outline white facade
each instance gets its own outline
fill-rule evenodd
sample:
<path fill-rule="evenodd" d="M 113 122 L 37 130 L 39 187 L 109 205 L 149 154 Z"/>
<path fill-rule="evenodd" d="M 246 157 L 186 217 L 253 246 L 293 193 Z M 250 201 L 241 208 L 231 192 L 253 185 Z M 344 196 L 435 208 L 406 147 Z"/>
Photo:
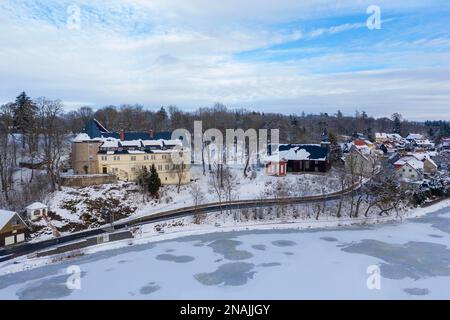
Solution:
<path fill-rule="evenodd" d="M 41 218 L 48 213 L 48 206 L 47 206 L 44 204 L 37 202 L 30 205 L 26 208 L 28 218 L 33 221 L 35 221 Z"/>

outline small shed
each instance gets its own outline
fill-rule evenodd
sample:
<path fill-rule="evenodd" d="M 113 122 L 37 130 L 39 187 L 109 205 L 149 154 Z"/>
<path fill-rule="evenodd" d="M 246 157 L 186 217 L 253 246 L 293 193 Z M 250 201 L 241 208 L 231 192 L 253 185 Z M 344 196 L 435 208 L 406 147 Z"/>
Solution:
<path fill-rule="evenodd" d="M 283 158 L 281 158 L 277 155 L 271 155 L 273 156 L 269 156 L 264 159 L 264 169 L 265 175 L 272 176 L 286 176 L 287 166 L 287 160 Z"/>
<path fill-rule="evenodd" d="M 27 216 L 30 220 L 34 221 L 37 220 L 45 215 L 47 215 L 48 211 L 48 206 L 44 204 L 39 202 L 34 202 L 36 203 L 31 204 L 27 207 L 26 208 Z"/>
<path fill-rule="evenodd" d="M 8 246 L 24 242 L 26 239 L 28 232 L 28 227 L 24 221 L 20 217 L 16 212 L 0 210 L 0 247 Z"/>

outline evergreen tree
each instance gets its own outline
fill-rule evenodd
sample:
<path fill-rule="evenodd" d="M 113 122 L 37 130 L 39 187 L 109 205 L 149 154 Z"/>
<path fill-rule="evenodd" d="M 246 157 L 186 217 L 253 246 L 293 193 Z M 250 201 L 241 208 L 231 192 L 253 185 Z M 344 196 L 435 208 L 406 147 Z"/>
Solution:
<path fill-rule="evenodd" d="M 394 123 L 393 125 L 393 129 L 394 133 L 401 134 L 401 126 L 402 116 L 398 113 L 394 113 L 391 117 Z"/>
<path fill-rule="evenodd" d="M 328 135 L 328 137 L 330 144 L 330 161 L 333 163 L 338 163 L 341 161 L 342 155 L 342 151 L 338 143 L 336 135 L 334 133 L 330 132 Z"/>
<path fill-rule="evenodd" d="M 148 188 L 148 184 L 150 176 L 150 175 L 146 167 L 144 166 L 143 166 L 141 171 L 140 171 L 138 176 L 137 179 L 137 183 L 144 191 L 144 189 L 147 190 Z"/>
<path fill-rule="evenodd" d="M 159 177 L 158 173 L 154 165 L 153 164 L 150 171 L 150 175 L 148 181 L 148 189 L 150 193 L 153 197 L 159 197 L 159 195 L 158 193 L 161 186 L 161 181 Z"/>
<path fill-rule="evenodd" d="M 25 92 L 22 92 L 16 99 L 15 103 L 14 114 L 14 127 L 17 132 L 24 134 L 32 130 L 35 117 L 37 109 L 31 99 L 27 96 Z"/>

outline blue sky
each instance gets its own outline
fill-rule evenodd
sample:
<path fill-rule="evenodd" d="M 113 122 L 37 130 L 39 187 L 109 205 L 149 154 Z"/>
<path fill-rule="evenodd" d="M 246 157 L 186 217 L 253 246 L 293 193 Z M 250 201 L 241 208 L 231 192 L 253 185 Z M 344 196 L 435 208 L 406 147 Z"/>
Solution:
<path fill-rule="evenodd" d="M 450 3 L 444 0 L 376 1 L 278 0 L 239 0 L 220 1 L 202 0 L 42 1 L 26 0 L 22 1 L 0 0 L 0 42 L 0 102 L 11 101 L 23 89 L 33 97 L 44 96 L 63 99 L 67 109 L 88 105 L 95 107 L 111 104 L 138 103 L 154 109 L 162 105 L 176 105 L 187 110 L 220 102 L 229 106 L 287 113 L 316 112 L 334 113 L 338 109 L 348 114 L 364 110 L 375 116 L 387 116 L 397 111 L 412 120 L 435 119 L 450 119 Z M 380 6 L 382 22 L 380 30 L 369 30 L 365 24 L 369 16 L 366 11 L 370 5 Z M 79 28 L 68 28 L 68 20 L 73 13 L 69 8 L 75 5 L 80 11 Z"/>

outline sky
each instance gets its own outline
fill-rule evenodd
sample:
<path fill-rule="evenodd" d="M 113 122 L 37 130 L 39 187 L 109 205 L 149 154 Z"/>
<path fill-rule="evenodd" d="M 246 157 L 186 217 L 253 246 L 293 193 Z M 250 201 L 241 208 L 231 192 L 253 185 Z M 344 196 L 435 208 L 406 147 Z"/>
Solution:
<path fill-rule="evenodd" d="M 85 106 L 99 107 L 107 105 L 140 104 L 152 109 L 173 104 L 186 111 L 220 102 L 232 108 L 245 108 L 259 111 L 293 114 L 326 112 L 332 114 L 339 109 L 345 114 L 354 114 L 357 109 L 377 117 L 388 116 L 397 111 L 410 120 L 450 120 L 450 2 L 446 0 L 370 0 L 226 0 L 109 0 L 57 0 L 0 0 L 0 103 L 11 101 L 22 91 L 35 98 L 42 96 L 63 101 L 67 110 Z M 380 8 L 380 28 L 374 28 L 374 15 L 373 6 Z"/>

